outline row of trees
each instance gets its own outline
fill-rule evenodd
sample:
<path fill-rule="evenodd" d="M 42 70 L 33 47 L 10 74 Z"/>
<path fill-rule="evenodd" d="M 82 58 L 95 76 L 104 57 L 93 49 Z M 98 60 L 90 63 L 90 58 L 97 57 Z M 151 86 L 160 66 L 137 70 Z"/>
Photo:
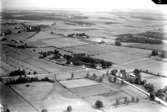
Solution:
<path fill-rule="evenodd" d="M 65 58 L 67 59 L 67 63 L 73 63 L 75 65 L 83 65 L 93 68 L 97 68 L 97 66 L 99 66 L 103 68 L 107 68 L 111 66 L 112 66 L 112 62 L 110 62 L 100 59 L 93 58 L 83 53 L 79 54 L 73 54 L 73 56 L 67 56 L 66 54 Z"/>
<path fill-rule="evenodd" d="M 159 73 L 154 73 L 148 70 L 141 70 L 141 72 L 142 72 L 156 76 L 162 76 L 164 75 L 160 75 Z"/>
<path fill-rule="evenodd" d="M 162 58 L 165 58 L 167 53 L 165 52 L 167 51 L 160 51 L 156 49 L 154 49 L 153 51 L 152 49 L 151 56 L 158 56 Z"/>
<path fill-rule="evenodd" d="M 87 78 L 91 80 L 94 80 L 98 82 L 102 82 L 104 77 L 102 76 L 98 76 L 95 74 L 91 75 L 88 73 L 87 73 L 85 78 Z"/>
<path fill-rule="evenodd" d="M 166 95 L 167 91 L 167 87 L 165 87 L 165 88 L 157 90 L 155 93 L 155 97 L 156 96 L 165 101 L 167 101 L 167 93 Z"/>
<path fill-rule="evenodd" d="M 31 73 L 30 72 L 26 73 L 27 72 L 23 69 L 24 70 L 18 69 L 17 70 L 11 71 L 9 74 L 9 76 L 26 76 L 27 74 L 30 75 Z M 38 73 L 35 71 L 33 71 L 34 76 L 36 74 Z"/>
<path fill-rule="evenodd" d="M 48 56 L 53 55 L 52 59 L 59 59 L 61 57 L 61 53 L 57 50 L 55 49 L 54 51 L 50 51 L 42 52 L 42 51 L 38 53 L 40 54 L 39 58 L 46 58 Z"/>
<path fill-rule="evenodd" d="M 53 82 L 55 82 L 47 77 L 40 79 L 39 79 L 36 77 L 20 77 L 16 79 L 9 80 L 5 83 L 6 85 L 17 84 L 28 83 L 40 81 L 45 81 L 53 83 Z"/>
<path fill-rule="evenodd" d="M 25 76 L 26 74 L 25 70 L 23 69 L 24 70 L 18 69 L 16 70 L 15 70 L 9 73 L 9 76 Z"/>
<path fill-rule="evenodd" d="M 125 96 L 122 102 L 121 99 L 116 98 L 114 106 L 117 106 L 121 104 L 125 104 L 134 103 L 138 103 L 139 102 L 139 98 L 131 97 L 131 99 L 127 99 L 129 98 Z"/>
<path fill-rule="evenodd" d="M 53 55 L 53 56 L 49 58 L 51 59 L 60 59 L 62 57 L 66 60 L 66 64 L 72 64 L 77 66 L 84 65 L 88 67 L 95 68 L 109 68 L 114 63 L 100 59 L 98 59 L 91 57 L 90 56 L 85 54 L 86 53 L 71 54 L 73 55 L 64 54 L 64 55 L 59 52 L 59 51 L 55 49 L 54 51 L 39 52 L 40 55 L 39 58 L 46 58 L 48 56 Z"/>
<path fill-rule="evenodd" d="M 71 33 L 73 34 L 68 34 L 67 37 L 75 38 L 80 39 L 88 39 L 89 37 L 90 36 L 85 33 Z"/>

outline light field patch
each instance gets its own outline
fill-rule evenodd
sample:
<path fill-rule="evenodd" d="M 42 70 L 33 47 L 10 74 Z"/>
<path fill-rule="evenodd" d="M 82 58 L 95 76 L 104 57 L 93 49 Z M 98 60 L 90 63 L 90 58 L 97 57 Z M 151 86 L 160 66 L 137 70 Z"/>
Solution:
<path fill-rule="evenodd" d="M 52 39 L 44 40 L 43 43 L 47 44 L 49 46 L 63 47 L 66 47 L 75 46 L 87 44 L 88 43 L 82 42 L 76 39 L 66 38 L 55 38 L 57 39 Z"/>
<path fill-rule="evenodd" d="M 100 83 L 87 79 L 78 79 L 74 80 L 67 80 L 61 81 L 59 82 L 68 88 L 75 88 L 82 87 L 96 85 Z"/>
<path fill-rule="evenodd" d="M 109 87 L 109 86 L 102 84 L 95 84 L 97 85 L 93 85 L 82 87 L 73 88 L 71 89 L 72 91 L 80 96 L 85 97 L 95 96 L 100 95 L 107 93 L 112 93 L 112 95 L 115 91 L 116 93 L 116 90 Z"/>

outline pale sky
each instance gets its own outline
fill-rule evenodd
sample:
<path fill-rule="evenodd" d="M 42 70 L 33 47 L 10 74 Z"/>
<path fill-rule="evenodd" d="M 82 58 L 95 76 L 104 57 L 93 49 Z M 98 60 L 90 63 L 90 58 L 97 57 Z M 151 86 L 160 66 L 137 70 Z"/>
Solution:
<path fill-rule="evenodd" d="M 167 11 L 167 6 L 160 6 L 156 5 L 150 0 L 2 0 L 2 7 L 6 9 L 74 9 L 72 10 L 78 9 L 76 10 L 81 9 L 89 11 L 108 11 L 114 9 L 149 9 L 160 10 L 164 12 L 165 12 L 165 8 Z"/>

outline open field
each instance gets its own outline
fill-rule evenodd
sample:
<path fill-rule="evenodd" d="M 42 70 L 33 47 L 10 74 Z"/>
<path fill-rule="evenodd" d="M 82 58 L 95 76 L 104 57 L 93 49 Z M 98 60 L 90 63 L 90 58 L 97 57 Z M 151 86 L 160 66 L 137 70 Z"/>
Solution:
<path fill-rule="evenodd" d="M 88 44 L 84 42 L 82 42 L 79 40 L 66 37 L 66 38 L 62 36 L 55 34 L 51 34 L 48 32 L 40 32 L 34 36 L 30 39 L 28 41 L 29 44 L 31 45 L 31 44 L 39 47 L 52 46 L 59 47 L 59 48 L 63 47 L 67 47 L 81 45 Z"/>
<path fill-rule="evenodd" d="M 86 79 L 78 79 L 74 80 L 69 80 L 61 81 L 59 82 L 68 88 L 73 88 L 82 87 L 86 86 L 97 85 L 98 83 L 94 81 Z"/>
<path fill-rule="evenodd" d="M 11 41 L 11 40 L 22 41 L 26 41 L 27 40 L 36 34 L 36 32 L 22 32 L 24 33 L 14 34 L 13 34 L 5 36 L 5 38 L 6 38 Z"/>
<path fill-rule="evenodd" d="M 47 39 L 45 40 L 49 39 L 56 38 L 56 36 L 52 35 L 48 32 L 40 31 L 42 32 L 40 32 L 28 40 L 28 41 L 32 42 L 33 41 L 39 41 L 43 39 Z"/>
<path fill-rule="evenodd" d="M 2 75 L 6 75 L 7 74 L 14 70 L 15 70 L 15 68 L 5 63 L 1 60 L 0 61 L 1 65 L 0 63 L 0 77 Z"/>
<path fill-rule="evenodd" d="M 78 94 L 79 96 L 84 98 L 84 99 L 92 104 L 97 100 L 101 100 L 105 106 L 105 107 L 109 107 L 113 105 L 115 102 L 116 98 L 120 99 L 118 100 L 123 100 L 125 96 L 126 97 L 129 99 L 131 99 L 133 97 L 137 97 L 141 100 L 147 97 L 147 96 L 140 92 L 141 91 L 135 90 L 133 90 L 135 89 L 129 86 L 119 87 L 114 84 L 110 84 L 113 86 L 110 86 L 106 84 L 101 83 L 101 84 L 87 86 L 83 87 L 79 87 L 73 88 L 71 89 L 73 93 Z M 86 91 L 88 92 L 85 92 Z"/>
<path fill-rule="evenodd" d="M 48 45 L 46 46 L 50 46 L 61 47 L 65 47 L 72 46 L 83 45 L 87 43 L 85 43 L 75 39 L 67 38 L 55 38 L 57 39 L 53 39 L 42 41 L 46 44 Z"/>
<path fill-rule="evenodd" d="M 167 76 L 167 63 L 162 61 L 159 61 L 151 59 L 144 59 L 139 61 L 138 61 L 130 63 L 129 63 L 122 65 L 122 66 L 132 70 L 136 68 L 144 70 L 147 70 L 156 74 L 158 74 L 158 73 L 162 75 Z"/>
<path fill-rule="evenodd" d="M 95 84 L 97 85 L 93 85 L 82 87 L 78 87 L 70 89 L 75 93 L 78 94 L 78 95 L 86 98 L 87 97 L 98 95 L 106 93 L 114 93 L 115 91 L 115 89 L 111 89 L 109 86 L 101 84 Z"/>
<path fill-rule="evenodd" d="M 124 46 L 136 48 L 142 49 L 146 49 L 155 50 L 153 49 L 161 50 L 165 50 L 165 52 L 167 48 L 167 44 L 166 43 L 158 44 L 150 44 L 136 43 L 126 43 L 128 44 L 124 44 Z"/>
<path fill-rule="evenodd" d="M 34 105 L 39 108 L 40 108 L 42 100 L 47 96 L 48 96 L 48 95 L 53 88 L 53 84 L 52 83 L 44 82 L 36 82 L 32 83 L 28 83 L 22 84 L 12 85 L 11 87 L 16 91 L 22 96 Z"/>
<path fill-rule="evenodd" d="M 165 112 L 167 108 L 159 104 L 157 104 L 153 102 L 145 100 L 142 101 L 138 102 L 140 103 L 134 103 L 126 105 L 121 105 L 115 108 L 111 107 L 106 108 L 104 111 L 107 112 L 112 112 L 110 111 L 115 112 Z"/>
<path fill-rule="evenodd" d="M 21 97 L 16 92 L 12 91 L 9 87 L 5 86 L 1 83 L 0 84 L 0 91 L 1 89 L 0 94 L 0 102 L 4 102 L 2 103 L 7 104 L 12 112 L 23 112 L 24 109 L 24 112 L 31 112 L 29 111 L 33 112 L 36 112 L 36 109 L 35 109 L 30 105 Z"/>
<path fill-rule="evenodd" d="M 87 101 L 92 104 L 97 100 L 101 100 L 104 103 L 105 107 L 109 107 L 113 105 L 115 101 L 116 97 L 117 98 L 123 101 L 124 97 L 128 97 L 128 99 L 131 99 L 132 97 L 139 98 L 141 100 L 142 100 L 147 97 L 147 96 L 139 91 L 134 89 L 133 87 L 126 85 L 121 87 L 116 85 L 117 84 L 111 83 L 110 84 L 104 83 L 97 83 L 88 79 L 74 79 L 76 80 L 72 80 L 60 81 L 63 85 L 70 89 L 73 93 L 81 97 Z M 88 83 L 83 83 L 86 82 Z"/>
<path fill-rule="evenodd" d="M 43 108 L 45 108 L 50 112 L 60 112 L 65 110 L 68 105 L 70 105 L 73 107 L 73 111 L 76 112 L 80 110 L 80 112 L 92 112 L 93 110 L 88 103 L 82 100 L 71 93 L 67 90 L 62 87 L 61 85 L 56 82 L 54 84 L 48 83 L 38 82 L 36 83 L 30 83 L 15 85 L 12 86 L 12 88 L 22 95 L 37 108 L 40 110 Z M 26 85 L 29 85 L 29 87 L 26 87 Z M 88 108 L 83 108 L 86 106 Z"/>
<path fill-rule="evenodd" d="M 148 80 L 146 81 L 154 85 L 155 90 L 162 89 L 166 87 L 167 87 L 167 78 L 165 77 L 161 77 L 150 75 L 151 74 L 142 73 L 141 75 L 143 80 Z"/>
<path fill-rule="evenodd" d="M 91 55 L 96 58 L 107 60 L 113 62 L 117 64 L 122 64 L 127 62 L 132 61 L 138 60 L 142 58 L 147 58 L 151 52 L 152 51 L 146 50 L 133 48 L 121 47 L 110 45 L 100 44 L 94 45 L 96 44 L 89 44 L 89 45 L 69 47 L 68 49 L 68 47 L 64 48 L 66 50 L 78 53 L 80 52 L 83 53 L 83 52 L 87 54 Z"/>

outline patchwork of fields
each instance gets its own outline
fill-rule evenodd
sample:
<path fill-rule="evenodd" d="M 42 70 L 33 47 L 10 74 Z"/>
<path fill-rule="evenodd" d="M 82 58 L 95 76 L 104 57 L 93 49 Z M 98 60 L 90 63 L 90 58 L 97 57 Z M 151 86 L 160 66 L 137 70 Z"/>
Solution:
<path fill-rule="evenodd" d="M 12 34 L 7 34 L 6 37 L 9 42 L 0 41 L 0 53 L 2 53 L 0 59 L 0 77 L 3 75 L 8 75 L 8 73 L 17 69 L 20 68 L 32 73 L 36 70 L 37 74 L 33 77 L 47 77 L 52 79 L 55 83 L 43 82 L 36 82 L 20 84 L 15 84 L 8 87 L 0 82 L 0 102 L 8 104 L 12 112 L 22 112 L 23 110 L 26 112 L 30 112 L 41 111 L 44 107 L 50 112 L 66 112 L 68 105 L 72 106 L 72 112 L 95 112 L 100 111 L 111 112 L 162 112 L 158 109 L 161 105 L 154 102 L 150 102 L 147 96 L 137 89 L 127 84 L 120 84 L 121 80 L 114 82 L 109 82 L 108 78 L 103 74 L 114 69 L 121 70 L 119 69 L 124 69 L 129 72 L 132 72 L 135 68 L 145 70 L 162 75 L 167 76 L 167 61 L 154 59 L 149 57 L 153 49 L 164 50 L 167 48 L 165 42 L 159 45 L 135 43 L 122 43 L 122 46 L 115 46 L 116 35 L 130 33 L 139 33 L 156 29 L 160 29 L 162 26 L 162 19 L 161 15 L 150 15 L 146 13 L 124 13 L 100 13 L 90 17 L 89 13 L 77 14 L 71 12 L 65 13 L 63 11 L 58 13 L 54 12 L 52 16 L 50 11 L 46 13 L 40 13 L 40 11 L 35 11 L 30 13 L 24 12 L 20 14 L 22 16 L 15 15 L 12 16 L 5 14 L 11 18 L 16 18 L 16 21 L 11 21 L 15 24 L 3 23 L 7 24 L 2 31 L 8 30 L 8 28 L 12 30 Z M 110 68 L 104 69 L 94 69 L 83 66 L 76 66 L 73 64 L 56 63 L 56 59 L 49 60 L 50 55 L 46 58 L 39 58 L 39 52 L 54 51 L 56 48 L 62 55 L 59 57 L 63 58 L 62 54 L 84 53 L 94 58 L 110 61 L 114 63 Z M 143 80 L 147 80 L 148 83 L 153 83 L 156 91 L 167 86 L 167 79 L 165 78 L 155 76 L 144 73 L 141 74 Z M 25 31 L 26 25 L 47 25 L 47 27 L 41 29 L 38 33 Z M 67 37 L 67 35 L 75 33 L 86 33 L 90 38 L 86 40 Z M 120 102 L 124 102 L 126 96 L 129 102 L 133 98 L 137 98 L 141 101 L 137 102 L 139 103 L 121 104 L 117 106 L 112 105 L 115 104 L 117 98 Z M 84 78 L 87 74 L 92 75 L 96 75 L 99 79 L 99 76 L 104 76 L 101 83 L 94 80 Z M 103 101 L 104 108 L 100 110 L 95 110 L 94 105 L 97 100 Z M 26 42 L 25 48 L 18 48 L 17 44 Z M 8 43 L 13 43 L 17 46 L 9 46 Z M 9 20 L 5 22 L 10 22 L 10 19 Z M 143 17 L 144 14 L 147 17 Z M 24 23 L 25 25 L 22 29 Z M 23 20 L 28 19 L 30 20 Z"/>
<path fill-rule="evenodd" d="M 148 97 L 139 91 L 134 89 L 133 87 L 126 85 L 122 87 L 120 87 L 115 84 L 110 84 L 100 83 L 87 79 L 74 79 L 76 80 L 71 80 L 61 81 L 59 82 L 68 88 L 75 94 L 79 96 L 87 101 L 92 104 L 97 100 L 101 100 L 107 108 L 108 107 L 113 105 L 111 104 L 114 104 L 117 97 L 120 100 L 124 100 L 124 97 L 128 97 L 126 98 L 131 99 L 133 97 L 141 98 L 139 99 L 141 100 Z"/>

